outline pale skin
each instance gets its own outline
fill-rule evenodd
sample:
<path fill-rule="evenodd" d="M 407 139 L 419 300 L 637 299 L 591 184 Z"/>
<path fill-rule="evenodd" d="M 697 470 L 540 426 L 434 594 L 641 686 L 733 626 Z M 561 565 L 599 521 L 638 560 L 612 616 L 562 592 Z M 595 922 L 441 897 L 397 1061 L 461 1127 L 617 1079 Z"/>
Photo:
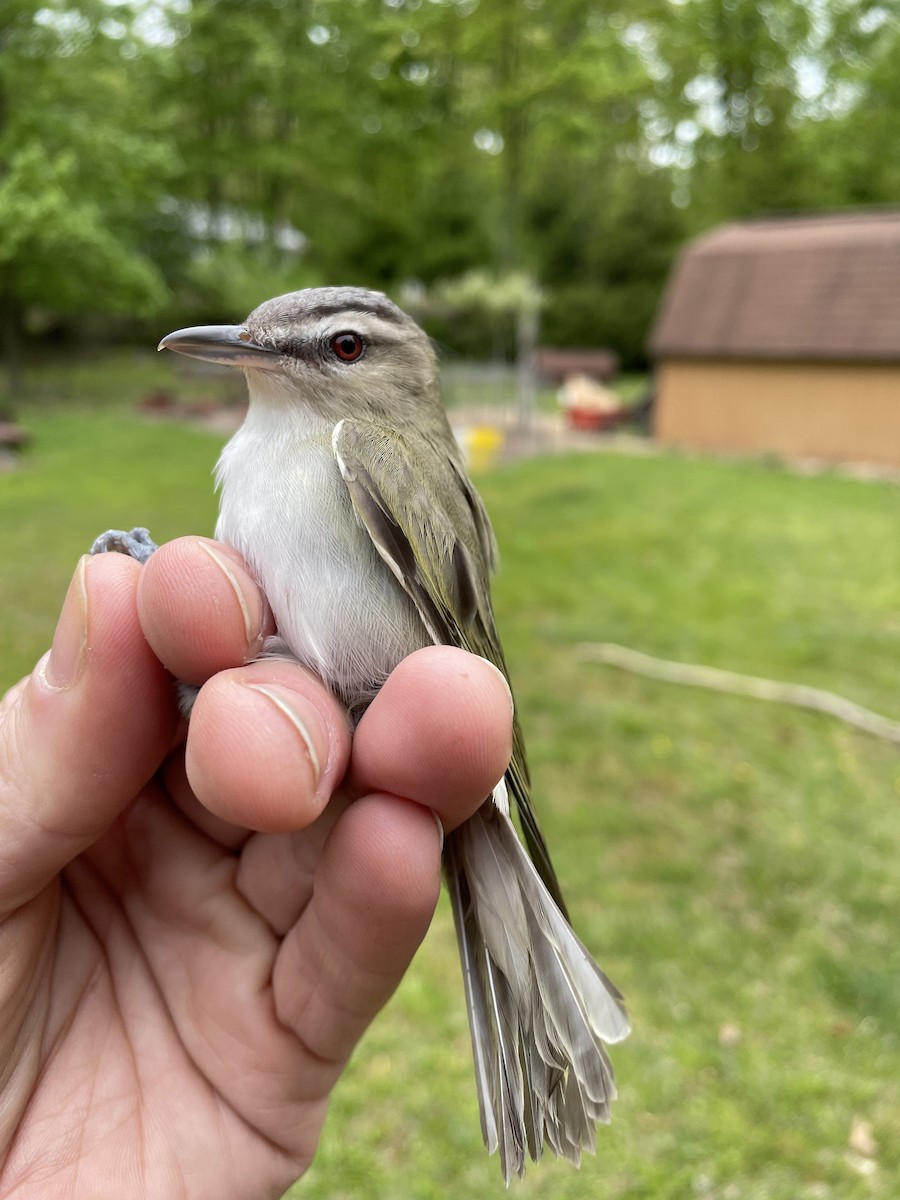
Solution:
<path fill-rule="evenodd" d="M 250 662 L 272 625 L 265 601 L 236 553 L 207 539 L 185 538 L 162 547 L 144 567 L 115 553 L 81 561 L 70 586 L 51 651 L 0 705 L 0 1198 L 10 1200 L 256 1200 L 279 1196 L 308 1167 L 316 1148 L 330 1094 L 362 1033 L 393 992 L 427 929 L 440 887 L 440 833 L 468 819 L 503 772 L 510 754 L 510 700 L 505 682 L 492 666 L 455 648 L 422 649 L 398 666 L 352 736 L 340 708 L 316 679 L 294 663 Z M 175 705 L 172 676 L 203 685 L 186 732 Z"/>

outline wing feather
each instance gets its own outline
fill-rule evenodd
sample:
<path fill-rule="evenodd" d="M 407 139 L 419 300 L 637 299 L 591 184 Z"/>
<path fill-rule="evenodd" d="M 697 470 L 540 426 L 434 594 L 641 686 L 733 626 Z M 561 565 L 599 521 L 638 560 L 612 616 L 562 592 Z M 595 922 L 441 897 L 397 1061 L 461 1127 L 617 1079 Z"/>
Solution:
<path fill-rule="evenodd" d="M 337 423 L 332 440 L 334 453 L 355 510 L 376 549 L 416 607 L 434 643 L 456 645 L 491 661 L 509 677 L 494 621 L 489 592 L 489 577 L 497 561 L 496 543 L 484 505 L 467 476 L 460 456 L 443 441 L 417 449 L 415 462 L 408 442 L 396 431 L 367 420 L 349 418 Z M 522 736 L 517 719 L 514 724 L 513 753 L 506 779 L 530 855 L 562 914 L 567 915 L 559 884 L 530 797 L 530 782 Z"/>

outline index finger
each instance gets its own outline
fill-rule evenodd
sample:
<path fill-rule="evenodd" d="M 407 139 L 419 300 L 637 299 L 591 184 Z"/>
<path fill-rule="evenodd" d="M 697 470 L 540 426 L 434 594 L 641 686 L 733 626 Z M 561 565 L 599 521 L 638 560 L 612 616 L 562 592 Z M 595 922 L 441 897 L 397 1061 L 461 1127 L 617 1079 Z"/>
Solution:
<path fill-rule="evenodd" d="M 177 679 L 199 686 L 220 671 L 252 661 L 261 651 L 265 637 L 274 632 L 274 621 L 264 596 L 242 557 L 232 548 L 208 538 L 189 535 L 164 544 L 153 553 L 141 571 L 138 592 L 138 611 L 144 634 L 159 659 Z"/>

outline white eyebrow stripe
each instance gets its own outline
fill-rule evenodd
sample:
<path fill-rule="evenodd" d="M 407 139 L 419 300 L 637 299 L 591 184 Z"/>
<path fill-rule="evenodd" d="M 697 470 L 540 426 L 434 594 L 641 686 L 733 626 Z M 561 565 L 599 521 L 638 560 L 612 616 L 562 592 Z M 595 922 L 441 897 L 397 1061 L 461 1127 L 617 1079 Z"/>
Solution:
<path fill-rule="evenodd" d="M 304 323 L 304 336 L 312 341 L 319 341 L 343 332 L 354 332 L 366 337 L 381 341 L 398 341 L 403 339 L 406 331 L 395 323 L 387 321 L 370 312 L 349 309 Z"/>

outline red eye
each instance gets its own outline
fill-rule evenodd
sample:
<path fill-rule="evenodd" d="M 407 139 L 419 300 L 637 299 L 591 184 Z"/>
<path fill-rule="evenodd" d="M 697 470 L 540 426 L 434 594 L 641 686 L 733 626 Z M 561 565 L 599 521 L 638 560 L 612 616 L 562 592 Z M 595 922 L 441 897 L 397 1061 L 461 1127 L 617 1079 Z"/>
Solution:
<path fill-rule="evenodd" d="M 364 342 L 358 334 L 351 332 L 343 332 L 332 337 L 330 345 L 336 356 L 344 362 L 353 362 L 362 355 L 364 348 Z"/>

